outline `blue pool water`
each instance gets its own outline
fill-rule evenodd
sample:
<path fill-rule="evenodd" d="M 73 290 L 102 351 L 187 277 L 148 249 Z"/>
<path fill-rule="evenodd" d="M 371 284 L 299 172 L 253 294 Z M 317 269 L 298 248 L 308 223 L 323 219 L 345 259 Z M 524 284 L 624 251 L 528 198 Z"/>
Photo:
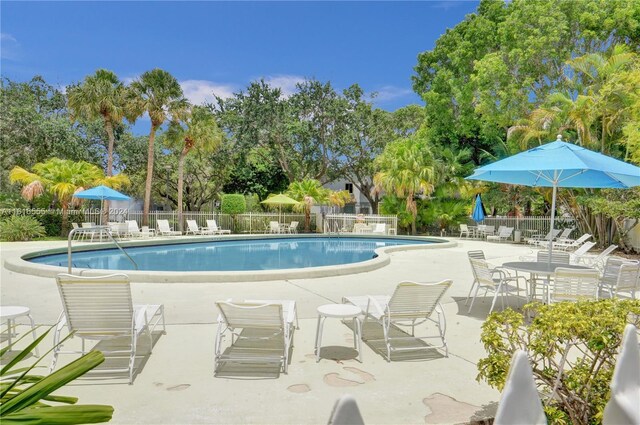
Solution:
<path fill-rule="evenodd" d="M 139 247 L 127 247 L 126 251 L 138 265 L 138 270 L 155 271 L 246 271 L 302 268 L 346 264 L 364 261 L 373 258 L 375 249 L 383 247 L 414 244 L 429 244 L 435 242 L 424 240 L 359 238 L 355 237 L 321 238 L 294 238 L 215 241 Z M 96 269 L 123 270 L 134 270 L 134 265 L 116 248 L 110 249 L 79 252 L 74 252 L 72 259 L 73 267 Z M 56 266 L 67 267 L 67 253 L 47 255 L 33 258 L 27 260 L 36 263 Z"/>

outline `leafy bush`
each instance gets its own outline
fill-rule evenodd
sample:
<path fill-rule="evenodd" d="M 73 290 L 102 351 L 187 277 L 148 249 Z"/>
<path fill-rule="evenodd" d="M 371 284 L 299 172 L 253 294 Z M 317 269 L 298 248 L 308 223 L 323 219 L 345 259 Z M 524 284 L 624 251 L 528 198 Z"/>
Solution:
<path fill-rule="evenodd" d="M 0 372 L 0 422 L 5 425 L 14 424 L 28 424 L 43 423 L 65 425 L 109 422 L 113 414 L 113 407 L 105 405 L 75 405 L 77 398 L 50 394 L 104 362 L 104 355 L 99 351 L 92 351 L 47 376 L 32 375 L 28 374 L 43 360 L 43 356 L 30 366 L 18 368 L 14 367 L 29 354 L 47 335 L 51 327 L 31 344 L 10 359 L 5 357 L 13 346 L 4 347 L 0 352 L 0 357 L 4 366 Z M 51 401 L 60 403 L 71 404 L 67 406 L 51 405 Z"/>
<path fill-rule="evenodd" d="M 240 194 L 226 194 L 222 196 L 221 205 L 221 212 L 224 214 L 229 214 L 233 215 L 238 214 L 242 214 L 246 212 L 246 203 L 244 195 Z"/>
<path fill-rule="evenodd" d="M 250 195 L 245 195 L 246 211 L 247 212 L 262 212 L 262 209 L 259 198 L 257 194 L 248 194 Z"/>
<path fill-rule="evenodd" d="M 36 219 L 26 216 L 13 216 L 0 222 L 0 239 L 8 241 L 28 241 L 34 238 L 44 237 L 46 233 L 44 228 Z"/>
<path fill-rule="evenodd" d="M 615 364 L 615 360 L 627 320 L 636 326 L 640 325 L 640 300 L 604 300 L 595 302 L 561 303 L 552 305 L 530 304 L 524 307 L 535 318 L 527 325 L 523 314 L 508 309 L 501 313 L 492 313 L 483 325 L 481 339 L 489 356 L 478 362 L 478 380 L 483 379 L 500 391 L 504 386 L 513 352 L 518 349 L 527 351 L 532 365 L 534 377 L 542 398 L 546 398 L 545 411 L 550 422 L 575 425 L 600 424 L 605 405 L 609 398 L 609 387 Z"/>

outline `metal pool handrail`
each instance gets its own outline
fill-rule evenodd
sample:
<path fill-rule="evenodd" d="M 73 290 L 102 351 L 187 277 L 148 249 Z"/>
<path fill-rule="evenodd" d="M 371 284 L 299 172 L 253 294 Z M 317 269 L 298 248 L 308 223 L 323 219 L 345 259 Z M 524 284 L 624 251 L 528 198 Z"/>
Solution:
<path fill-rule="evenodd" d="M 104 231 L 110 239 L 116 246 L 131 262 L 134 266 L 135 270 L 138 270 L 138 265 L 126 252 L 112 236 L 111 229 L 107 226 L 96 226 L 88 229 L 86 228 L 81 228 L 73 229 L 69 232 L 68 239 L 68 250 L 67 254 L 68 258 L 68 273 L 72 275 L 72 242 L 73 236 L 77 233 L 86 233 L 87 230 L 94 231 L 98 230 L 102 233 Z"/>

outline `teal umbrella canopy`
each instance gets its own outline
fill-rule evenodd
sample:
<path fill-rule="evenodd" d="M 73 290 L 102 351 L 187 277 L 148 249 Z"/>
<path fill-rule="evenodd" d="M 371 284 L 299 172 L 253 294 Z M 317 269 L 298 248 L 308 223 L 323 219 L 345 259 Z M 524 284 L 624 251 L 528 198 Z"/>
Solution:
<path fill-rule="evenodd" d="M 555 216 L 556 194 L 558 187 L 573 188 L 629 188 L 640 185 L 640 167 L 613 158 L 570 143 L 562 142 L 560 135 L 556 141 L 539 146 L 476 169 L 467 179 L 528 186 L 535 187 L 553 187 L 551 216 L 550 223 L 553 230 Z M 549 240 L 549 251 L 552 251 L 552 242 Z"/>
<path fill-rule="evenodd" d="M 129 200 L 130 197 L 110 188 L 103 185 L 101 185 L 77 193 L 72 196 L 83 199 L 108 200 Z"/>

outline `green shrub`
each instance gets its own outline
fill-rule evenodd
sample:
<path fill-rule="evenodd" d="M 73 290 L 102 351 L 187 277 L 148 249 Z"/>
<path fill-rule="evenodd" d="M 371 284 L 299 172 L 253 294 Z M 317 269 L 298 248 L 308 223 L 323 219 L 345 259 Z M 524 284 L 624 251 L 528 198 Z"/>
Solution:
<path fill-rule="evenodd" d="M 248 194 L 250 195 L 245 195 L 246 211 L 247 212 L 262 212 L 262 209 L 258 195 L 254 194 Z"/>
<path fill-rule="evenodd" d="M 640 300 L 604 300 L 595 302 L 561 303 L 552 305 L 530 304 L 524 307 L 535 318 L 527 325 L 523 314 L 509 309 L 501 313 L 492 313 L 483 325 L 481 339 L 489 356 L 478 361 L 478 380 L 483 379 L 500 391 L 504 386 L 511 358 L 515 350 L 520 349 L 528 353 L 532 366 L 534 378 L 541 394 L 549 423 L 582 425 L 602 423 L 602 415 L 609 396 L 609 387 L 615 364 L 615 360 L 627 320 L 636 326 L 640 325 Z M 563 373 L 558 377 L 559 369 Z M 567 356 L 563 365 L 562 359 Z"/>
<path fill-rule="evenodd" d="M 246 212 L 246 203 L 244 195 L 240 194 L 226 194 L 222 196 L 221 205 L 221 212 L 224 214 L 228 214 L 233 215 L 238 214 L 242 214 Z"/>
<path fill-rule="evenodd" d="M 13 216 L 0 222 L 0 239 L 8 241 L 28 241 L 34 238 L 44 237 L 46 233 L 45 229 L 38 220 L 27 216 Z"/>

